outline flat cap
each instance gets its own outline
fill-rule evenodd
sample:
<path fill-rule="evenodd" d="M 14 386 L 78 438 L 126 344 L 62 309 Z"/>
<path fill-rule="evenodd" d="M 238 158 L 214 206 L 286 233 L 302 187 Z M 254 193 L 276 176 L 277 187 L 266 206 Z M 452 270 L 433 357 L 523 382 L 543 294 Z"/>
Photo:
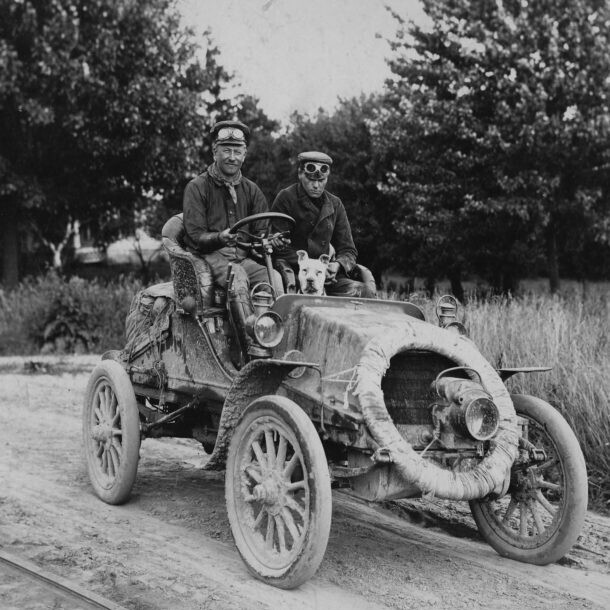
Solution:
<path fill-rule="evenodd" d="M 239 121 L 224 120 L 226 121 L 219 121 L 213 125 L 211 132 L 213 142 L 217 142 L 225 144 L 242 145 L 247 145 L 249 141 L 250 131 L 246 125 Z"/>
<path fill-rule="evenodd" d="M 325 164 L 332 165 L 333 161 L 331 157 L 323 152 L 315 151 L 309 151 L 305 152 L 298 153 L 297 159 L 299 164 L 303 164 L 307 162 L 323 163 Z"/>

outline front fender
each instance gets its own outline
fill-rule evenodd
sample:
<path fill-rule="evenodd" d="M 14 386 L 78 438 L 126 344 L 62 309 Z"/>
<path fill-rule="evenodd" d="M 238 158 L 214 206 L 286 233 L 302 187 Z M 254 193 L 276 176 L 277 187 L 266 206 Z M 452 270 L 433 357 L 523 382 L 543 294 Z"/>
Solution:
<path fill-rule="evenodd" d="M 258 397 L 275 393 L 286 376 L 295 368 L 299 367 L 318 368 L 317 363 L 272 359 L 257 359 L 246 364 L 236 375 L 225 399 L 214 449 L 205 467 L 206 470 L 220 470 L 224 469 L 229 445 L 236 425 L 245 407 Z"/>

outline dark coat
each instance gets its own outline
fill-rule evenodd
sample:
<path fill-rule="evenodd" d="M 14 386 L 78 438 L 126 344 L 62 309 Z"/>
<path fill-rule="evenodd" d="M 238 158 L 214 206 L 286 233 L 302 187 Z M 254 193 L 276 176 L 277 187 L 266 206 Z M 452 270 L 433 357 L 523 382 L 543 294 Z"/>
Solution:
<path fill-rule="evenodd" d="M 335 260 L 340 263 L 346 273 L 350 273 L 356 264 L 357 251 L 353 241 L 351 229 L 344 206 L 339 197 L 325 190 L 320 199 L 321 204 L 319 208 L 310 198 L 299 182 L 277 193 L 271 211 L 287 214 L 297 221 L 290 235 L 291 242 L 290 246 L 277 253 L 278 258 L 286 260 L 293 267 L 297 266 L 296 250 L 304 250 L 313 258 L 317 258 L 322 254 L 328 254 L 330 244 L 335 248 Z M 287 230 L 287 223 L 274 221 L 273 228 L 277 230 Z"/>
<path fill-rule="evenodd" d="M 247 216 L 268 211 L 267 202 L 262 192 L 255 183 L 244 177 L 235 187 L 237 198 L 237 204 L 234 203 L 227 187 L 213 179 L 208 173 L 204 172 L 189 182 L 185 189 L 183 203 L 185 238 L 185 244 L 190 249 L 205 254 L 223 247 L 218 238 L 219 232 L 234 225 L 237 221 Z M 262 227 L 252 226 L 246 227 L 250 232 L 254 233 Z"/>

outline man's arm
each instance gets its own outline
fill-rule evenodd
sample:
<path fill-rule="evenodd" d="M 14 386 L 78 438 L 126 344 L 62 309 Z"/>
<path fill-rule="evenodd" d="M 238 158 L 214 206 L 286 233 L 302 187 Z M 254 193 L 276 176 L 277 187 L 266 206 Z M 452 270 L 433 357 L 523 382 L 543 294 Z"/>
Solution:
<path fill-rule="evenodd" d="M 203 254 L 209 253 L 221 248 L 229 243 L 230 239 L 226 231 L 210 231 L 208 225 L 207 210 L 209 203 L 194 180 L 188 183 L 185 190 L 183 200 L 183 216 L 184 226 L 190 245 L 194 247 Z"/>
<path fill-rule="evenodd" d="M 356 265 L 357 250 L 353 240 L 350 224 L 344 207 L 341 201 L 339 200 L 335 225 L 331 242 L 335 250 L 335 259 L 348 275 Z"/>

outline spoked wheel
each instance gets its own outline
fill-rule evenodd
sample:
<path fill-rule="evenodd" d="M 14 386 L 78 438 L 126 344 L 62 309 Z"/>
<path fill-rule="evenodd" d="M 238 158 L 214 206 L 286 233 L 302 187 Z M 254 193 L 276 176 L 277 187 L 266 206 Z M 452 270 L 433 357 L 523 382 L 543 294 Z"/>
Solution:
<path fill-rule="evenodd" d="M 471 511 L 481 534 L 500 555 L 533 564 L 544 565 L 556 561 L 565 555 L 577 539 L 584 521 L 587 505 L 588 488 L 585 461 L 577 439 L 564 418 L 549 404 L 532 396 L 512 395 L 517 414 L 526 420 L 527 426 L 520 443 L 519 456 L 512 468 L 510 485 L 507 495 L 497 500 L 480 501 L 476 500 L 470 502 Z"/>
<path fill-rule="evenodd" d="M 86 390 L 83 414 L 83 439 L 89 475 L 95 493 L 104 501 L 110 504 L 121 504 L 128 499 L 135 480 L 139 458 L 140 436 L 139 417 L 136 399 L 129 377 L 120 364 L 111 360 L 104 360 L 93 370 Z"/>
<path fill-rule="evenodd" d="M 319 567 L 325 552 L 329 535 L 332 511 L 330 478 L 326 459 L 320 439 L 311 421 L 295 403 L 285 397 L 267 396 L 256 400 L 248 406 L 234 432 L 229 450 L 226 474 L 226 499 L 229 520 L 236 545 L 250 572 L 268 584 L 287 589 L 296 587 L 311 577 Z"/>

